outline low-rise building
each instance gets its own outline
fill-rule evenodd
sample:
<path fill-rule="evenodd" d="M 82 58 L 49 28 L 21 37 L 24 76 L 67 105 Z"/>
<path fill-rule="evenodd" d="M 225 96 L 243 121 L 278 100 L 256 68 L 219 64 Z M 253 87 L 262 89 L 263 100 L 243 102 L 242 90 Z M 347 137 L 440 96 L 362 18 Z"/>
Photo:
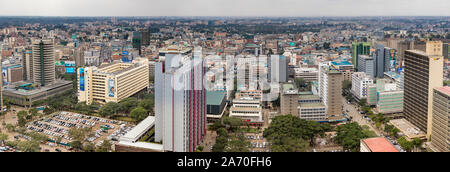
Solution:
<path fill-rule="evenodd" d="M 321 121 L 325 121 L 329 118 L 328 117 L 325 105 L 322 103 L 301 103 L 298 108 L 299 118 L 307 120 Z"/>
<path fill-rule="evenodd" d="M 240 118 L 245 122 L 251 125 L 260 126 L 263 124 L 262 112 L 261 101 L 257 100 L 254 100 L 250 98 L 242 98 L 237 100 L 233 100 L 233 105 L 230 109 L 230 117 L 236 117 Z"/>
<path fill-rule="evenodd" d="M 385 138 L 383 137 L 378 137 L 374 138 L 362 139 L 360 142 L 360 152 L 399 152 L 399 150 L 391 143 Z"/>
<path fill-rule="evenodd" d="M 318 72 L 317 68 L 294 68 L 295 74 L 295 78 L 302 78 L 307 82 L 317 81 L 318 79 Z"/>

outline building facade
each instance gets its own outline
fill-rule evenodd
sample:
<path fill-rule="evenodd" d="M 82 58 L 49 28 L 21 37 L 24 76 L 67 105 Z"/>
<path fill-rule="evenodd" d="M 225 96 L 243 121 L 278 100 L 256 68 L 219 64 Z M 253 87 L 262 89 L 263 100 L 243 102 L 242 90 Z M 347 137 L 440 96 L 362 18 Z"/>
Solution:
<path fill-rule="evenodd" d="M 446 86 L 447 87 L 434 88 L 433 107 L 433 117 L 432 122 L 431 145 L 432 150 L 440 152 L 450 152 L 450 87 Z"/>
<path fill-rule="evenodd" d="M 370 43 L 366 42 L 356 42 L 352 43 L 352 62 L 354 66 L 354 68 L 358 69 L 359 64 L 358 63 L 359 55 L 370 55 L 370 47 L 371 47 Z"/>
<path fill-rule="evenodd" d="M 374 78 L 375 74 L 375 63 L 374 58 L 367 55 L 359 55 L 358 58 L 358 72 L 363 72 L 367 74 L 365 75 L 371 76 L 369 77 Z"/>
<path fill-rule="evenodd" d="M 433 89 L 437 87 L 442 87 L 443 83 L 443 57 L 438 55 L 434 55 L 418 50 L 407 50 L 405 53 L 405 65 L 404 88 L 404 114 L 407 120 L 422 130 L 427 132 L 427 136 L 429 136 L 431 132 L 432 111 Z"/>
<path fill-rule="evenodd" d="M 201 142 L 204 135 L 206 134 L 207 112 L 206 90 L 203 84 L 203 77 L 206 70 L 204 62 L 199 58 L 194 58 L 177 54 L 166 54 L 165 61 L 156 63 L 155 70 L 155 85 L 155 115 L 156 119 L 155 134 L 155 142 L 162 142 L 165 151 L 176 152 L 193 152 Z M 148 68 L 146 71 L 148 75 Z"/>
<path fill-rule="evenodd" d="M 324 72 L 321 72 L 322 76 L 320 76 L 320 96 L 322 100 L 324 105 L 326 106 L 327 110 L 328 119 L 330 120 L 341 119 L 342 117 L 342 86 L 343 78 L 342 73 L 329 67 L 330 66 L 322 66 L 322 71 Z"/>
<path fill-rule="evenodd" d="M 135 94 L 149 87 L 149 83 L 148 60 L 144 58 L 139 58 L 130 63 L 115 62 L 98 67 L 92 66 L 93 67 L 77 68 L 78 86 L 78 101 L 90 104 L 94 101 L 98 103 L 103 104 L 110 102 L 118 102 Z"/>
<path fill-rule="evenodd" d="M 48 85 L 54 82 L 56 78 L 55 73 L 55 57 L 54 40 L 50 39 L 37 39 L 32 41 L 32 45 L 33 71 L 33 81 L 34 83 L 38 83 L 42 86 Z"/>
<path fill-rule="evenodd" d="M 368 92 L 368 85 L 373 84 L 373 80 L 364 73 L 362 72 L 354 72 L 352 76 L 352 91 L 355 96 L 359 98 L 357 99 L 367 98 Z"/>

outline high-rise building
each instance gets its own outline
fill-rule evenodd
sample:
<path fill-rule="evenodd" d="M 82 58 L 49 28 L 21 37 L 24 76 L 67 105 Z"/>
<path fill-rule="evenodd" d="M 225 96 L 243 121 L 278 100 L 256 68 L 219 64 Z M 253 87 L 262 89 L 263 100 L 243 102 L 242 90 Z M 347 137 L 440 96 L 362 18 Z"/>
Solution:
<path fill-rule="evenodd" d="M 22 59 L 23 75 L 23 79 L 27 81 L 32 81 L 33 79 L 33 64 L 32 51 L 30 50 L 26 50 L 23 54 Z"/>
<path fill-rule="evenodd" d="M 358 58 L 358 72 L 363 72 L 367 74 L 365 75 L 371 76 L 369 77 L 374 78 L 375 74 L 375 61 L 373 57 L 366 55 L 359 55 Z"/>
<path fill-rule="evenodd" d="M 434 88 L 433 99 L 433 117 L 432 119 L 431 148 L 433 151 L 444 152 L 450 152 L 450 141 L 449 143 L 450 137 L 450 87 L 446 86 L 447 87 Z"/>
<path fill-rule="evenodd" d="M 384 76 L 384 72 L 386 72 L 385 67 L 385 49 L 384 45 L 380 44 L 377 44 L 376 46 L 376 50 L 374 55 L 375 61 L 375 77 L 382 78 Z"/>
<path fill-rule="evenodd" d="M 149 87 L 149 78 L 148 59 L 144 58 L 137 58 L 132 63 L 114 62 L 107 64 L 105 64 L 99 67 L 94 66 L 82 68 L 78 68 L 77 72 L 78 80 L 78 101 L 90 104 L 94 101 L 98 103 L 103 104 L 110 102 L 118 102 L 135 94 Z"/>
<path fill-rule="evenodd" d="M 427 50 L 426 52 L 418 50 L 407 50 L 405 53 L 405 63 L 404 86 L 404 114 L 407 120 L 422 130 L 427 132 L 427 137 L 429 138 L 431 131 L 432 111 L 433 89 L 437 87 L 442 87 L 443 83 L 443 63 L 442 50 L 438 48 L 442 48 L 442 42 L 429 42 L 427 46 Z"/>
<path fill-rule="evenodd" d="M 287 82 L 288 78 L 288 65 L 289 61 L 287 57 L 282 55 L 270 55 L 270 57 L 268 57 L 268 77 L 269 81 L 274 82 Z"/>
<path fill-rule="evenodd" d="M 298 104 L 299 96 L 298 91 L 292 83 L 286 83 L 285 85 L 284 83 L 282 88 L 283 88 L 280 99 L 280 104 L 281 114 L 285 115 L 289 115 L 298 116 Z"/>
<path fill-rule="evenodd" d="M 347 61 L 343 61 L 341 62 L 331 62 L 331 67 L 339 71 L 343 74 L 344 80 L 351 81 L 352 79 L 352 75 L 354 71 L 354 66 L 350 63 Z"/>
<path fill-rule="evenodd" d="M 33 73 L 33 81 L 34 83 L 38 83 L 42 86 L 44 86 L 50 84 L 54 82 L 56 78 L 55 73 L 55 57 L 54 40 L 50 39 L 37 39 L 32 41 Z"/>
<path fill-rule="evenodd" d="M 331 68 L 328 66 L 322 66 L 320 80 L 319 82 L 320 86 L 320 97 L 322 98 L 323 102 L 327 109 L 328 119 L 331 120 L 337 120 L 342 118 L 342 86 L 343 78 L 342 73 L 336 70 Z"/>
<path fill-rule="evenodd" d="M 166 54 L 165 61 L 156 63 L 155 70 L 155 84 L 155 115 L 156 119 L 155 134 L 155 141 L 158 142 L 162 141 L 163 145 L 165 151 L 178 152 L 193 152 L 200 143 L 206 131 L 206 90 L 203 84 L 203 78 L 206 68 L 203 60 L 196 55 L 193 59 L 189 56 L 185 56 L 177 54 Z"/>
<path fill-rule="evenodd" d="M 368 85 L 373 84 L 373 80 L 363 72 L 355 72 L 354 74 L 353 72 L 352 85 L 352 89 L 351 89 L 353 93 L 358 99 L 367 98 L 368 94 Z"/>
<path fill-rule="evenodd" d="M 352 43 L 352 62 L 354 66 L 354 68 L 358 69 L 359 62 L 358 61 L 358 56 L 361 55 L 370 55 L 370 48 L 371 46 L 369 42 L 356 42 Z"/>

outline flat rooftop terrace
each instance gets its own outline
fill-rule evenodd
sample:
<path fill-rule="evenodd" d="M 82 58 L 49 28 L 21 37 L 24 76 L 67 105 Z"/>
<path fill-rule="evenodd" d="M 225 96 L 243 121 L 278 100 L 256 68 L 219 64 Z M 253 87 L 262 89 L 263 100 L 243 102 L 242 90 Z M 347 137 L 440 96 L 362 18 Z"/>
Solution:
<path fill-rule="evenodd" d="M 27 84 L 27 82 L 17 82 L 13 84 L 9 85 L 3 87 L 3 91 L 8 92 L 19 95 L 24 96 L 30 96 L 41 93 L 46 92 L 53 89 L 64 86 L 73 84 L 72 83 L 72 81 L 60 80 L 56 80 L 55 82 L 50 85 L 47 85 L 39 88 L 37 87 L 32 90 L 28 90 L 18 89 L 16 91 L 16 87 L 20 85 Z"/>
<path fill-rule="evenodd" d="M 426 133 L 415 126 L 404 118 L 400 118 L 402 119 L 395 119 L 388 121 L 397 128 L 409 139 L 419 138 L 423 138 L 426 137 Z"/>

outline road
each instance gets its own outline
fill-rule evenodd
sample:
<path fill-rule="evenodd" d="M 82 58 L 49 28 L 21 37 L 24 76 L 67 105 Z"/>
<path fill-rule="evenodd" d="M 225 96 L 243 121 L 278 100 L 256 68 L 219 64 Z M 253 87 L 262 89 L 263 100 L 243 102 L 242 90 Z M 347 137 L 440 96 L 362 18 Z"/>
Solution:
<path fill-rule="evenodd" d="M 344 112 L 348 114 L 348 115 L 352 117 L 352 121 L 355 122 L 356 122 L 361 126 L 366 125 L 379 136 L 381 135 L 379 131 L 372 126 L 367 120 L 363 118 L 363 115 L 359 114 L 358 113 L 357 108 L 355 105 L 351 104 L 347 104 L 347 100 L 344 98 L 342 98 L 343 103 L 344 107 Z M 347 109 L 350 112 L 346 112 Z"/>

